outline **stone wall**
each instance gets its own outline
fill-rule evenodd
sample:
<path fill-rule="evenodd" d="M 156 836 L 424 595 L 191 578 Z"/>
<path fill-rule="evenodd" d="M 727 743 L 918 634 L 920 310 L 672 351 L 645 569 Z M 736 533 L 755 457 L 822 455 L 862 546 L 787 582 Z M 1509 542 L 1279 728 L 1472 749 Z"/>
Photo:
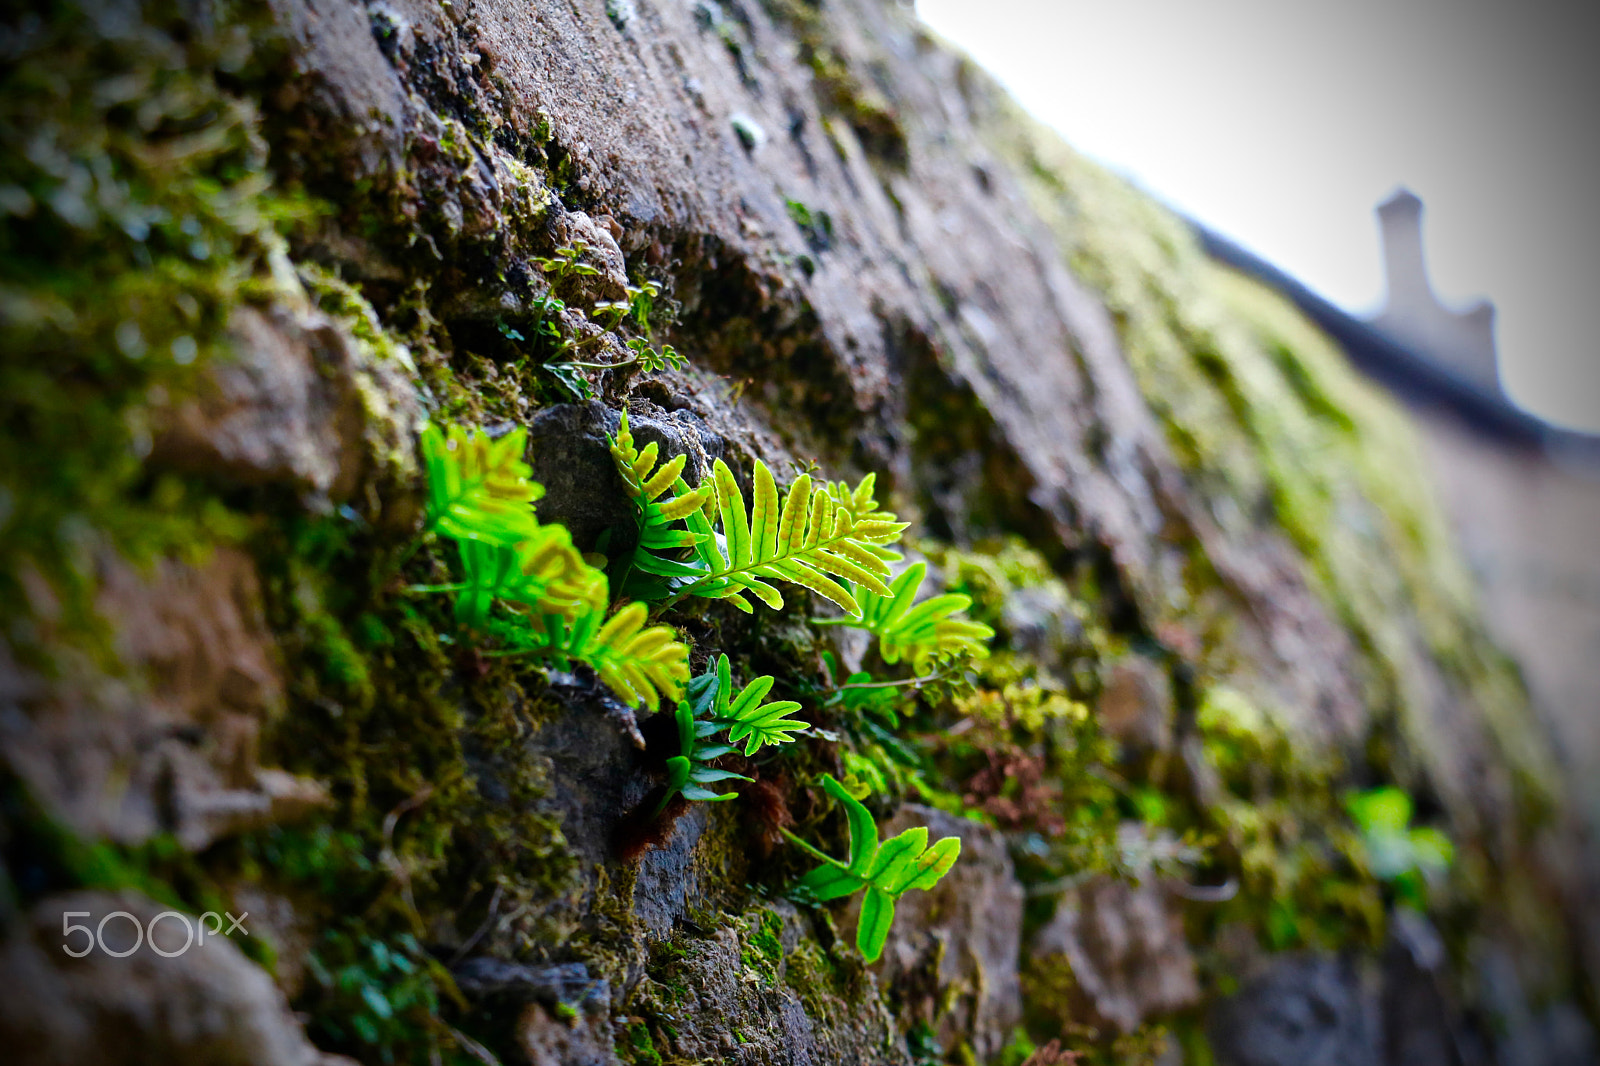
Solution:
<path fill-rule="evenodd" d="M 0 967 L 0 1029 L 27 1062 L 314 1061 L 917 1063 L 1050 1061 L 1049 1040 L 1097 1061 L 1300 1062 L 1308 1031 L 1346 1062 L 1405 1062 L 1429 1038 L 1463 1063 L 1585 1053 L 1591 898 L 1555 762 L 1514 671 L 1490 641 L 1402 417 L 1277 296 L 1208 263 L 1183 225 L 1031 124 L 981 72 L 920 29 L 906 9 L 874 0 L 128 3 L 7 15 L 0 175 L 5 643 L 0 643 Z M 777 756 L 742 761 L 738 800 L 653 807 L 674 742 L 669 715 L 625 707 L 591 672 L 509 657 L 420 586 L 450 585 L 454 549 L 419 535 L 425 488 L 416 438 L 425 421 L 529 429 L 540 521 L 566 524 L 580 549 L 613 567 L 638 531 L 607 447 L 625 409 L 634 431 L 699 478 L 720 458 L 743 480 L 763 461 L 785 485 L 808 463 L 829 480 L 875 474 L 879 500 L 912 523 L 904 546 L 997 631 L 992 654 L 939 683 L 905 690 L 892 727 L 845 702 L 829 662 L 904 680 L 904 666 L 827 626 L 797 590 L 784 611 L 692 599 L 663 611 L 699 673 L 724 652 L 741 680 L 770 673 L 819 729 Z M 961 862 L 935 890 L 905 897 L 881 962 L 854 948 L 857 901 L 818 905 L 793 888 L 810 863 L 779 830 L 795 830 L 838 854 L 845 826 L 815 783 L 827 772 L 859 789 L 885 832 L 919 824 L 964 840 Z M 249 932 L 182 953 L 154 935 L 124 958 L 60 952 L 63 911 L 146 922 L 159 911 L 249 913 Z M 1393 783 L 1455 853 L 1419 890 L 1388 872 L 1346 809 L 1349 795 Z M 659 288 L 650 336 L 688 358 L 682 369 L 550 372 L 555 334 L 601 365 L 630 357 L 604 306 L 648 281 Z M 584 271 L 563 279 L 545 263 L 579 241 Z"/>

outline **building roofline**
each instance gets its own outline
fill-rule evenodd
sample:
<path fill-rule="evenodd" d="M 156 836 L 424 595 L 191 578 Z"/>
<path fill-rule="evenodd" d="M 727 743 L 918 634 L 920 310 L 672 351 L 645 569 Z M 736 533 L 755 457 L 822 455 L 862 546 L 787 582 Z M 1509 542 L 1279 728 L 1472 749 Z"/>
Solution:
<path fill-rule="evenodd" d="M 1537 447 L 1591 464 L 1600 464 L 1600 436 L 1558 427 L 1513 405 L 1509 400 L 1442 366 L 1368 322 L 1343 311 L 1283 271 L 1202 224 L 1188 219 L 1205 252 L 1212 258 L 1258 280 L 1280 292 L 1342 346 L 1353 364 L 1409 402 L 1442 408 L 1477 433 L 1510 444 Z"/>

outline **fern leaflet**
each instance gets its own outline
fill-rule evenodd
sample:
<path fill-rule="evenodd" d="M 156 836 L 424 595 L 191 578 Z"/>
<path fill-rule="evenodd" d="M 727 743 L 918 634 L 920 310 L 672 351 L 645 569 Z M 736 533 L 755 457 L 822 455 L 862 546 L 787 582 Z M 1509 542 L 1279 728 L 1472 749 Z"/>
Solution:
<path fill-rule="evenodd" d="M 602 609 L 607 595 L 604 575 L 584 561 L 573 545 L 567 529 L 559 525 L 536 525 L 528 536 L 512 549 L 478 540 L 458 540 L 465 581 L 456 601 L 456 617 L 462 625 L 481 629 L 494 599 L 507 599 L 532 608 L 537 615 L 558 614 L 571 620 L 581 613 Z"/>
<path fill-rule="evenodd" d="M 749 777 L 708 765 L 708 761 L 735 750 L 727 745 L 701 745 L 700 740 L 715 733 L 721 728 L 717 722 L 697 719 L 689 701 L 679 701 L 675 714 L 679 736 L 680 754 L 667 760 L 668 776 L 667 791 L 654 813 L 658 815 L 667 805 L 674 794 L 681 793 L 685 799 L 710 802 L 732 800 L 738 793 L 717 793 L 704 786 L 725 780 L 751 781 Z"/>
<path fill-rule="evenodd" d="M 533 650 L 540 651 L 562 668 L 567 668 L 569 657 L 589 664 L 609 687 L 630 706 L 653 705 L 662 698 L 679 699 L 689 678 L 688 647 L 676 641 L 674 632 L 668 625 L 646 626 L 647 610 L 642 603 L 634 602 L 616 612 L 602 626 L 603 608 L 599 606 L 569 622 L 559 614 L 545 614 L 546 639 Z"/>

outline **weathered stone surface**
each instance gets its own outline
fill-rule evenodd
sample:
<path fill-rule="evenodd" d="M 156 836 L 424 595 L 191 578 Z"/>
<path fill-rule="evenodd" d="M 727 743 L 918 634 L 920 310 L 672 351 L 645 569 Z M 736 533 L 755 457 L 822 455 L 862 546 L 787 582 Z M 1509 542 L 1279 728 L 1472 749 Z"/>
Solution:
<path fill-rule="evenodd" d="M 1381 1013 L 1385 1062 L 1398 1066 L 1408 1063 L 1436 1063 L 1442 1066 L 1456 1066 L 1467 1061 L 1459 1047 L 1462 1024 L 1447 996 L 1445 946 L 1436 932 L 1423 916 L 1408 909 L 1395 913 L 1390 929 L 1390 941 L 1383 954 Z"/>
<path fill-rule="evenodd" d="M 1084 634 L 1084 627 L 1064 589 L 1057 587 L 1023 588 L 1006 601 L 1003 623 L 1012 646 L 1018 650 L 1051 665 L 1060 665 L 1070 653 L 1080 650 Z"/>
<path fill-rule="evenodd" d="M 931 1026 L 945 1044 L 967 1040 L 982 1062 L 995 1055 L 1008 1043 L 1022 1013 L 1018 968 L 1024 899 L 1002 834 L 975 822 L 919 805 L 909 805 L 883 828 L 885 837 L 916 825 L 927 825 L 930 841 L 951 835 L 962 839 L 961 857 L 955 868 L 931 890 L 908 892 L 896 906 L 897 918 L 884 952 L 880 980 L 906 991 L 908 1013 Z"/>
<path fill-rule="evenodd" d="M 1135 758 L 1165 751 L 1171 746 L 1174 710 L 1170 677 L 1160 665 L 1148 659 L 1131 657 L 1119 661 L 1112 667 L 1097 707 L 1098 717 L 1107 733 L 1122 745 L 1129 756 Z"/>
<path fill-rule="evenodd" d="M 249 305 L 235 309 L 230 325 L 231 355 L 216 362 L 195 395 L 176 401 L 170 411 L 157 412 L 161 432 L 153 440 L 152 458 L 158 463 L 246 485 L 281 484 L 320 500 L 348 500 L 363 478 L 377 473 L 373 459 L 403 453 L 421 421 L 421 408 L 404 366 L 369 351 L 332 319 L 308 308 L 279 305 L 263 310 Z"/>
<path fill-rule="evenodd" d="M 152 473 L 183 471 L 254 523 L 273 553 L 292 530 L 349 542 L 337 565 L 306 549 L 290 571 L 338 566 L 341 584 L 313 605 L 372 681 L 364 698 L 289 697 L 301 745 L 329 745 L 343 868 L 352 877 L 303 910 L 265 894 L 290 989 L 306 990 L 314 950 L 366 967 L 382 937 L 417 928 L 511 1055 L 542 1062 L 908 1063 L 918 1058 L 994 1060 L 1024 1014 L 1018 964 L 1025 878 L 1115 862 L 1065 839 L 1071 808 L 1045 818 L 996 817 L 1006 833 L 909 805 L 885 829 L 921 824 L 964 838 L 964 859 L 935 891 L 905 896 L 881 967 L 865 969 L 850 945 L 856 902 L 803 911 L 781 900 L 797 857 L 766 847 L 853 745 L 848 719 L 767 763 L 738 805 L 682 804 L 651 821 L 671 727 L 623 708 L 585 668 L 546 672 L 488 657 L 383 563 L 415 532 L 414 438 L 423 411 L 500 430 L 530 422 L 541 516 L 614 557 L 629 550 L 632 520 L 604 445 L 625 403 L 637 438 L 687 456 L 690 483 L 723 456 L 742 478 L 760 457 L 786 482 L 793 461 L 832 479 L 877 472 L 880 498 L 914 522 L 914 534 L 968 549 L 1010 537 L 1055 574 L 1003 606 L 1012 678 L 1090 658 L 1071 690 L 1131 752 L 1166 751 L 1176 730 L 1190 795 L 1171 797 L 1201 825 L 1227 805 L 1293 822 L 1300 797 L 1272 791 L 1301 766 L 1261 766 L 1259 793 L 1219 777 L 1191 718 L 1205 687 L 1229 685 L 1319 770 L 1345 756 L 1349 778 L 1315 784 L 1326 792 L 1398 776 L 1458 839 L 1462 866 L 1526 971 L 1538 974 L 1591 894 L 1566 879 L 1567 912 L 1548 905 L 1566 837 L 1523 832 L 1546 809 L 1516 689 L 1455 599 L 1421 596 L 1446 568 L 1412 567 L 1353 539 L 1334 552 L 1267 470 L 1315 483 L 1339 503 L 1333 527 L 1385 528 L 1372 480 L 1322 465 L 1329 438 L 1313 432 L 1263 456 L 1268 432 L 1297 416 L 1394 464 L 1387 421 L 1353 422 L 1359 389 L 1304 396 L 1306 365 L 1229 306 L 1190 234 L 1154 207 L 1108 211 L 1080 166 L 1020 118 L 986 78 L 915 25 L 901 5 L 855 0 L 698 3 L 268 0 L 259 55 L 192 58 L 239 103 L 274 180 L 322 203 L 229 311 L 238 358 L 213 362 L 199 394 L 151 398 Z M 292 617 L 279 635 L 295 674 L 282 670 L 258 613 L 252 564 L 226 550 L 204 564 L 161 563 L 148 581 L 108 563 L 92 577 L 134 679 L 69 670 L 75 690 L 24 672 L 0 643 L 0 742 L 11 769 L 78 835 L 134 844 L 168 831 L 193 851 L 320 801 L 316 786 L 257 764 L 256 736 L 284 704 L 284 676 L 320 685 Z M 1072 890 L 1028 953 L 1066 979 L 1042 1012 L 1050 1025 L 1125 1032 L 1196 1002 L 1195 964 L 1162 889 L 1100 878 Z M 1366 1064 L 1382 1045 L 1358 966 L 1290 955 L 1214 1014 L 1221 1061 Z M 594 375 L 602 401 L 555 406 L 534 345 L 510 345 L 550 291 L 534 260 L 578 240 L 595 275 L 563 281 L 573 304 L 555 319 L 605 361 L 623 354 L 577 307 L 647 275 L 664 286 L 659 335 L 691 359 L 686 371 Z M 98 976 L 57 1003 L 67 1051 L 122 1053 L 123 1018 L 252 1035 L 263 1061 L 295 1061 L 301 1047 L 262 975 L 212 990 L 154 969 L 124 989 Z M 820 674 L 804 614 L 742 616 L 697 603 L 666 615 L 702 657 L 726 648 L 800 692 Z M 1550 967 L 1549 989 L 1482 996 L 1519 1021 L 1501 1056 L 1514 1061 L 1584 1046 L 1560 1001 L 1578 979 Z M 991 799 L 1039 784 L 1046 756 L 1007 761 L 990 741 Z M 477 838 L 443 798 L 545 819 L 534 842 L 516 821 Z M 1394 995 L 1386 1010 L 1438 1010 L 1401 1050 L 1432 1055 L 1459 1016 Z M 192 859 L 224 876 L 285 877 L 222 849 Z M 1335 855 L 1343 818 L 1323 808 L 1304 843 Z M 7 955 L 3 973 L 56 975 L 33 948 Z M 487 915 L 475 909 L 504 890 L 524 894 L 516 913 Z M 315 881 L 329 855 L 300 843 L 298 876 Z M 196 143 L 166 127 L 144 140 L 151 153 Z M 1085 648 L 1067 582 L 1104 644 Z M 336 533 L 307 519 L 343 501 Z M 319 597 L 279 589 L 285 615 Z M 1428 523 L 1397 507 L 1404 542 Z M 180 4 L 195 36 L 213 14 Z M 921 783 L 962 798 L 932 766 Z M 97 94 L 143 91 L 113 78 Z M 287 274 L 292 259 L 320 311 Z"/>
<path fill-rule="evenodd" d="M 8 1060 L 21 1066 L 203 1062 L 229 1066 L 334 1066 L 351 1060 L 322 1054 L 308 1042 L 270 978 L 225 937 L 212 937 L 185 949 L 186 930 L 176 918 L 163 919 L 135 945 L 134 922 L 120 916 L 104 923 L 100 945 L 80 959 L 63 952 L 63 943 L 80 952 L 86 944 L 83 932 L 63 937 L 63 913 L 88 912 L 68 920 L 96 929 L 107 915 L 120 911 L 132 916 L 143 931 L 165 909 L 133 892 L 116 893 L 76 893 L 45 898 L 0 941 L 0 973 L 5 975 L 5 995 L 0 996 L 0 1037 Z"/>
<path fill-rule="evenodd" d="M 1058 1018 L 1063 1024 L 1078 1019 L 1122 1033 L 1130 1032 L 1145 1021 L 1197 1005 L 1201 995 L 1195 964 L 1184 937 L 1182 918 L 1169 891 L 1153 877 L 1138 886 L 1102 876 L 1061 895 L 1054 918 L 1028 943 L 1026 970 L 1035 1009 Z"/>
<path fill-rule="evenodd" d="M 568 1020 L 557 1020 L 540 1004 L 529 1004 L 518 1022 L 517 1040 L 519 1048 L 532 1066 L 613 1066 L 619 1061 L 615 1053 L 609 1027 L 587 1015 Z"/>
<path fill-rule="evenodd" d="M 25 711 L 0 720 L 0 744 L 11 767 L 26 780 L 49 810 L 76 831 L 131 843 L 168 831 L 187 847 L 196 850 L 228 833 L 305 813 L 328 801 L 319 785 L 258 764 L 257 739 L 263 725 L 282 710 L 283 696 L 273 641 L 264 621 L 254 563 L 239 551 L 219 549 L 200 567 L 165 560 L 146 578 L 115 558 L 105 560 L 100 608 L 115 627 L 126 674 L 109 675 L 83 659 L 68 659 L 61 677 L 48 682 L 35 676 L 12 694 Z"/>
<path fill-rule="evenodd" d="M 1217 1005 L 1207 1028 L 1219 1066 L 1381 1066 L 1385 1061 L 1381 1050 L 1375 993 L 1354 965 L 1345 960 L 1310 954 L 1278 956 L 1264 973 L 1246 982 L 1238 994 Z"/>
<path fill-rule="evenodd" d="M 660 1027 L 651 1028 L 664 1061 L 675 1055 L 689 1061 L 721 1061 L 760 1066 L 822 1066 L 826 1063 L 849 1062 L 872 1066 L 911 1066 L 904 1039 L 883 1006 L 871 975 L 861 974 L 852 990 L 817 985 L 815 973 L 800 978 L 800 963 L 792 956 L 804 923 L 789 906 L 775 907 L 781 923 L 781 960 L 759 959 L 746 946 L 750 937 L 733 928 L 723 928 L 708 938 L 680 938 L 671 946 L 678 958 L 658 974 L 666 986 L 651 985 L 656 994 L 666 993 L 675 1006 L 670 1034 Z"/>
<path fill-rule="evenodd" d="M 307 491 L 338 497 L 348 497 L 361 473 L 363 416 L 355 391 L 335 376 L 350 356 L 338 332 L 327 325 L 307 332 L 282 313 L 270 316 L 250 307 L 236 311 L 232 331 L 234 358 L 218 365 L 198 396 L 183 400 L 164 421 L 165 429 L 155 443 L 154 458 L 174 467 L 203 472 L 248 484 L 279 482 Z M 327 377 L 319 372 L 319 363 L 327 366 Z"/>

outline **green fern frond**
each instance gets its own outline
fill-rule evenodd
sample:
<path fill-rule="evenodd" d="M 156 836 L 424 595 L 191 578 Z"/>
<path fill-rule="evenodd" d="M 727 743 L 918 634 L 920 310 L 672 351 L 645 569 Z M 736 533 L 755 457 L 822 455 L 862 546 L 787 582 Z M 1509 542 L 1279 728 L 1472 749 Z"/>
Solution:
<path fill-rule="evenodd" d="M 681 793 L 687 800 L 712 802 L 732 800 L 738 793 L 718 793 L 706 787 L 719 781 L 734 780 L 751 781 L 749 777 L 708 765 L 708 761 L 735 750 L 728 745 L 708 745 L 700 743 L 702 738 L 716 732 L 719 727 L 715 722 L 697 720 L 689 701 L 679 701 L 675 715 L 679 735 L 680 755 L 668 759 L 667 791 L 654 813 L 659 814 L 667 805 L 674 794 Z"/>
<path fill-rule="evenodd" d="M 604 574 L 584 561 L 572 543 L 568 529 L 559 525 L 539 525 L 513 549 L 474 540 L 458 541 L 463 567 L 464 585 L 456 601 L 456 616 L 463 625 L 482 627 L 494 599 L 506 599 L 530 607 L 536 615 L 558 614 L 570 620 L 585 612 L 602 610 L 606 600 L 606 580 Z"/>
<path fill-rule="evenodd" d="M 522 458 L 526 444 L 526 431 L 520 427 L 493 441 L 480 429 L 467 430 L 459 424 L 450 426 L 447 433 L 432 423 L 421 434 L 421 447 L 428 478 L 427 529 L 462 541 L 475 540 L 510 546 L 530 535 L 535 525 L 531 505 L 543 495 L 543 487 L 529 480 L 532 471 Z"/>
<path fill-rule="evenodd" d="M 594 668 L 602 681 L 630 706 L 653 706 L 663 698 L 679 699 L 689 678 L 688 648 L 676 640 L 674 632 L 668 625 L 646 626 L 647 611 L 643 603 L 634 602 L 616 612 L 601 625 L 602 609 L 582 613 L 571 623 L 556 613 L 544 618 L 548 636 L 542 651 L 564 667 L 568 658 L 582 661 Z"/>
<path fill-rule="evenodd" d="M 889 564 L 900 557 L 886 548 L 907 527 L 892 513 L 879 510 L 873 493 L 875 476 L 868 474 L 854 490 L 843 483 L 814 483 L 809 474 L 800 474 L 781 501 L 772 474 L 764 462 L 756 461 L 751 501 L 747 502 L 725 461 L 718 459 L 705 483 L 691 491 L 683 481 L 684 455 L 660 464 L 654 443 L 641 450 L 634 443 L 625 414 L 611 448 L 614 462 L 637 506 L 640 536 L 631 567 L 648 578 L 629 577 L 624 590 L 674 602 L 688 595 L 728 599 L 743 611 L 752 611 L 746 593 L 777 610 L 784 602 L 773 582 L 800 584 L 852 612 L 859 610 L 849 583 L 888 595 Z M 692 547 L 694 558 L 681 560 L 661 553 Z"/>
<path fill-rule="evenodd" d="M 705 718 L 712 731 L 727 729 L 729 741 L 736 745 L 743 740 L 745 756 L 750 756 L 764 746 L 791 742 L 796 734 L 810 728 L 809 724 L 788 716 L 801 707 L 796 701 L 761 702 L 774 685 L 774 678 L 769 675 L 754 678 L 734 697 L 729 659 L 725 654 L 719 656 L 715 671 L 696 678 L 689 684 L 688 695 L 698 717 Z"/>
<path fill-rule="evenodd" d="M 770 470 L 758 459 L 755 464 L 752 498 L 748 505 L 728 466 L 719 458 L 713 467 L 714 514 L 722 529 L 718 534 L 705 508 L 684 517 L 690 531 L 701 536 L 694 549 L 705 574 L 679 589 L 674 599 L 689 595 L 728 599 L 745 612 L 752 610 L 743 593 L 750 593 L 775 610 L 783 606 L 783 598 L 770 581 L 798 584 L 815 592 L 853 613 L 859 609 L 853 594 L 838 578 L 887 595 L 888 562 L 896 557 L 881 547 L 895 541 L 906 526 L 889 513 L 861 507 L 857 499 L 871 503 L 871 474 L 851 496 L 850 507 L 840 505 L 837 494 L 821 486 L 814 491 L 811 476 L 801 473 L 781 502 Z"/>
<path fill-rule="evenodd" d="M 507 654 L 538 654 L 564 666 L 574 659 L 591 665 L 604 683 L 632 706 L 679 698 L 689 677 L 688 650 L 667 626 L 648 626 L 646 605 L 635 601 L 606 619 L 607 581 L 604 574 L 583 560 L 564 525 L 539 525 L 531 507 L 543 490 L 528 480 L 529 469 L 522 459 L 526 433 L 519 428 L 496 442 L 456 425 L 446 433 L 435 426 L 426 427 L 422 442 L 429 480 L 429 528 L 457 540 L 465 579 L 459 587 L 455 610 L 461 623 L 478 629 L 486 625 L 495 599 L 521 604 L 544 623 L 544 637 Z"/>
<path fill-rule="evenodd" d="M 817 619 L 823 624 L 842 624 L 864 629 L 878 636 L 881 655 L 885 662 L 892 663 L 909 658 L 920 671 L 936 659 L 987 657 L 994 632 L 988 625 L 957 616 L 972 604 L 969 596 L 951 593 L 931 597 L 919 603 L 915 601 L 926 572 L 926 564 L 918 561 L 891 583 L 888 596 L 866 588 L 855 591 L 859 609 L 845 619 Z"/>
<path fill-rule="evenodd" d="M 798 882 L 820 902 L 844 897 L 866 888 L 857 931 L 857 946 L 869 964 L 881 956 L 894 913 L 895 903 L 906 891 L 931 888 L 951 869 L 959 856 L 961 843 L 958 837 L 945 837 L 929 846 L 926 827 L 914 827 L 880 843 L 876 826 L 869 811 L 831 775 L 823 775 L 823 790 L 845 806 L 850 838 L 850 860 L 836 860 L 785 830 L 784 835 L 823 862 Z"/>

